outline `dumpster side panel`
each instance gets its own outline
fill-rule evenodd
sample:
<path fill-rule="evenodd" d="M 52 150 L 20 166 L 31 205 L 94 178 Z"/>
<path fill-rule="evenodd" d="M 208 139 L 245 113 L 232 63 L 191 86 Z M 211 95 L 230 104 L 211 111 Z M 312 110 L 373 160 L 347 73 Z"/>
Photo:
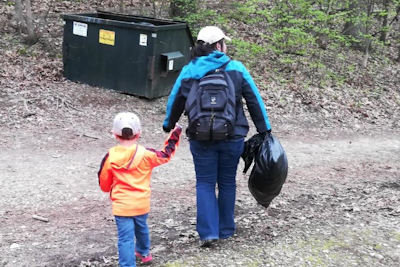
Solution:
<path fill-rule="evenodd" d="M 119 72 L 113 77 L 108 77 L 116 82 L 110 87 L 109 87 L 129 94 L 148 97 L 148 93 L 147 89 L 150 83 L 149 76 L 149 60 L 151 59 L 153 52 L 153 48 L 148 36 L 149 36 L 150 32 L 142 30 L 134 30 L 127 28 L 121 28 L 119 31 L 118 45 L 116 42 L 116 48 L 114 51 L 119 55 L 114 55 L 117 60 L 115 68 Z M 109 58 L 108 61 L 114 60 L 114 58 Z"/>
<path fill-rule="evenodd" d="M 164 31 L 159 31 L 155 40 L 155 58 L 157 63 L 155 69 L 156 77 L 153 81 L 152 86 L 152 94 L 157 97 L 165 96 L 169 94 L 175 81 L 184 65 L 188 63 L 190 59 L 190 54 L 191 42 L 184 28 L 182 29 L 172 29 Z M 166 63 L 162 57 L 162 53 L 179 52 L 183 55 L 183 58 L 174 59 Z M 179 65 L 178 69 L 174 67 Z"/>
<path fill-rule="evenodd" d="M 67 21 L 65 25 L 63 49 L 64 51 L 64 76 L 71 80 L 84 82 L 96 86 L 100 86 L 113 89 L 127 93 L 144 96 L 148 84 L 147 73 L 149 53 L 152 53 L 152 49 L 142 40 L 140 40 L 141 32 L 132 31 L 132 29 L 117 27 L 110 25 L 88 24 L 87 37 L 80 36 L 73 33 L 73 21 Z M 114 34 L 113 38 L 107 39 L 107 34 L 112 36 L 112 32 Z M 141 46 L 140 41 L 143 41 Z"/>
<path fill-rule="evenodd" d="M 152 98 L 168 95 L 183 66 L 189 61 L 190 49 L 193 44 L 192 38 L 185 23 L 173 22 L 169 25 L 166 21 L 151 20 L 156 24 L 148 23 L 149 18 L 113 15 L 108 14 L 99 14 L 65 15 L 63 47 L 64 76 L 73 81 L 78 81 L 93 85 L 112 89 L 134 95 Z"/>

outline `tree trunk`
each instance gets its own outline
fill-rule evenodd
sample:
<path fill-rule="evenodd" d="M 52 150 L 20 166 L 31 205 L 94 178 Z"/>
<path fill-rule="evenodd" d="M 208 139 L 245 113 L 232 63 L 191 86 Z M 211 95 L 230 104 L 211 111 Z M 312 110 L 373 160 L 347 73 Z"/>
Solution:
<path fill-rule="evenodd" d="M 398 56 L 396 60 L 397 63 L 400 63 L 400 45 L 398 48 Z"/>
<path fill-rule="evenodd" d="M 364 36 L 370 34 L 372 13 L 374 5 L 374 0 L 363 1 L 357 0 L 351 0 L 349 8 L 350 12 L 349 13 L 348 22 L 346 22 L 343 30 L 343 34 L 353 37 L 357 41 L 352 44 L 353 48 L 357 49 L 364 52 L 368 49 L 371 49 L 371 42 L 370 37 L 366 37 Z"/>
<path fill-rule="evenodd" d="M 124 0 L 120 0 L 119 3 L 119 11 L 122 13 L 126 12 L 125 11 L 125 5 Z"/>
<path fill-rule="evenodd" d="M 368 38 L 363 38 L 364 52 L 364 56 L 363 60 L 362 65 L 365 69 L 367 66 L 368 60 L 370 55 L 370 51 L 372 43 L 372 39 Z M 367 4 L 367 18 L 368 20 L 372 15 L 374 1 L 368 1 Z M 370 30 L 370 24 L 367 19 L 365 23 L 365 30 L 367 34 Z"/>
<path fill-rule="evenodd" d="M 157 11 L 156 0 L 151 1 L 153 2 L 153 17 L 157 17 Z"/>
<path fill-rule="evenodd" d="M 388 20 L 389 4 L 389 0 L 385 0 L 384 3 L 384 7 L 385 15 L 383 17 L 382 27 L 380 36 L 379 40 L 384 43 L 386 43 L 387 35 Z"/>
<path fill-rule="evenodd" d="M 31 5 L 31 0 L 15 0 L 15 14 L 16 18 L 18 21 L 18 26 L 20 30 L 20 32 L 25 32 L 27 33 L 26 42 L 29 44 L 33 44 L 37 42 L 39 38 L 39 36 L 35 30 L 33 15 Z"/>
<path fill-rule="evenodd" d="M 26 17 L 25 15 L 26 21 L 28 37 L 28 40 L 33 42 L 36 41 L 37 37 L 34 28 L 33 17 L 31 5 L 31 0 L 25 0 L 25 5 Z"/>
<path fill-rule="evenodd" d="M 191 13 L 196 13 L 197 7 L 198 4 L 196 0 L 170 0 L 169 14 L 171 18 L 178 17 L 183 17 Z"/>
<path fill-rule="evenodd" d="M 367 67 L 368 62 L 370 54 L 370 50 L 371 42 L 372 41 L 368 42 L 365 48 L 364 55 L 362 63 L 362 67 L 365 68 Z"/>
<path fill-rule="evenodd" d="M 350 2 L 349 9 L 349 15 L 348 20 L 345 24 L 343 28 L 343 34 L 351 36 L 357 39 L 358 39 L 362 30 L 361 24 L 358 20 L 358 19 L 360 15 L 362 6 L 359 2 L 359 0 L 353 0 Z"/>
<path fill-rule="evenodd" d="M 15 0 L 15 17 L 17 21 L 17 25 L 20 32 L 21 32 L 25 31 L 26 27 L 26 24 L 23 13 L 23 8 L 21 0 Z"/>

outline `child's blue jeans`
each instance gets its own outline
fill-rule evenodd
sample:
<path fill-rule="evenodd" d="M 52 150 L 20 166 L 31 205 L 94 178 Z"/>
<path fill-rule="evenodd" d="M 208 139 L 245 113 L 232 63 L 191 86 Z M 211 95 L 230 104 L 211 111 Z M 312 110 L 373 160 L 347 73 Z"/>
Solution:
<path fill-rule="evenodd" d="M 207 142 L 190 140 L 190 148 L 194 161 L 196 176 L 197 221 L 197 231 L 201 240 L 227 238 L 233 235 L 235 230 L 234 215 L 234 210 L 236 194 L 236 174 L 238 163 L 244 147 L 244 138 L 212 142 Z M 216 194 L 216 184 L 218 184 L 218 197 Z"/>
<path fill-rule="evenodd" d="M 149 231 L 147 223 L 148 214 L 144 214 L 144 215 L 128 217 L 116 216 L 115 217 L 118 233 L 118 245 L 119 263 L 121 267 L 129 267 L 136 266 L 135 258 L 135 250 L 144 256 L 148 255 L 150 251 L 150 240 Z M 135 244 L 135 236 L 136 238 L 136 247 Z"/>

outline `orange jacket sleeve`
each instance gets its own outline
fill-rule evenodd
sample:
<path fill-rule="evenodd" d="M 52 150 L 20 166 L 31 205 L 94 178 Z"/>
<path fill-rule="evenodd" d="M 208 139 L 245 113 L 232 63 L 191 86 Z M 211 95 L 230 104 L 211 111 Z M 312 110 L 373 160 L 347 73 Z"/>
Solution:
<path fill-rule="evenodd" d="M 112 185 L 113 181 L 113 177 L 111 168 L 109 160 L 109 154 L 107 153 L 103 159 L 101 163 L 99 172 L 98 173 L 99 185 L 102 191 L 106 192 L 110 192 Z"/>
<path fill-rule="evenodd" d="M 152 149 L 147 148 L 147 149 L 155 153 L 153 154 L 152 152 L 150 159 L 151 165 L 154 167 L 158 166 L 164 163 L 168 162 L 175 153 L 176 149 L 179 144 L 180 138 L 180 136 L 182 132 L 182 127 L 178 126 L 174 128 L 174 129 L 169 135 L 167 139 L 165 141 L 163 150 L 159 151 Z"/>

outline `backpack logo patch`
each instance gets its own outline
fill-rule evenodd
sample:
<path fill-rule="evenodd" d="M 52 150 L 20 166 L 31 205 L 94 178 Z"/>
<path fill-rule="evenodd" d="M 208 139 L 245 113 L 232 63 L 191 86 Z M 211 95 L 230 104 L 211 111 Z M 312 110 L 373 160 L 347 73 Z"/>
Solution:
<path fill-rule="evenodd" d="M 217 97 L 215 96 L 211 96 L 211 101 L 210 99 L 211 104 L 210 102 L 211 105 L 216 105 L 217 103 Z"/>

